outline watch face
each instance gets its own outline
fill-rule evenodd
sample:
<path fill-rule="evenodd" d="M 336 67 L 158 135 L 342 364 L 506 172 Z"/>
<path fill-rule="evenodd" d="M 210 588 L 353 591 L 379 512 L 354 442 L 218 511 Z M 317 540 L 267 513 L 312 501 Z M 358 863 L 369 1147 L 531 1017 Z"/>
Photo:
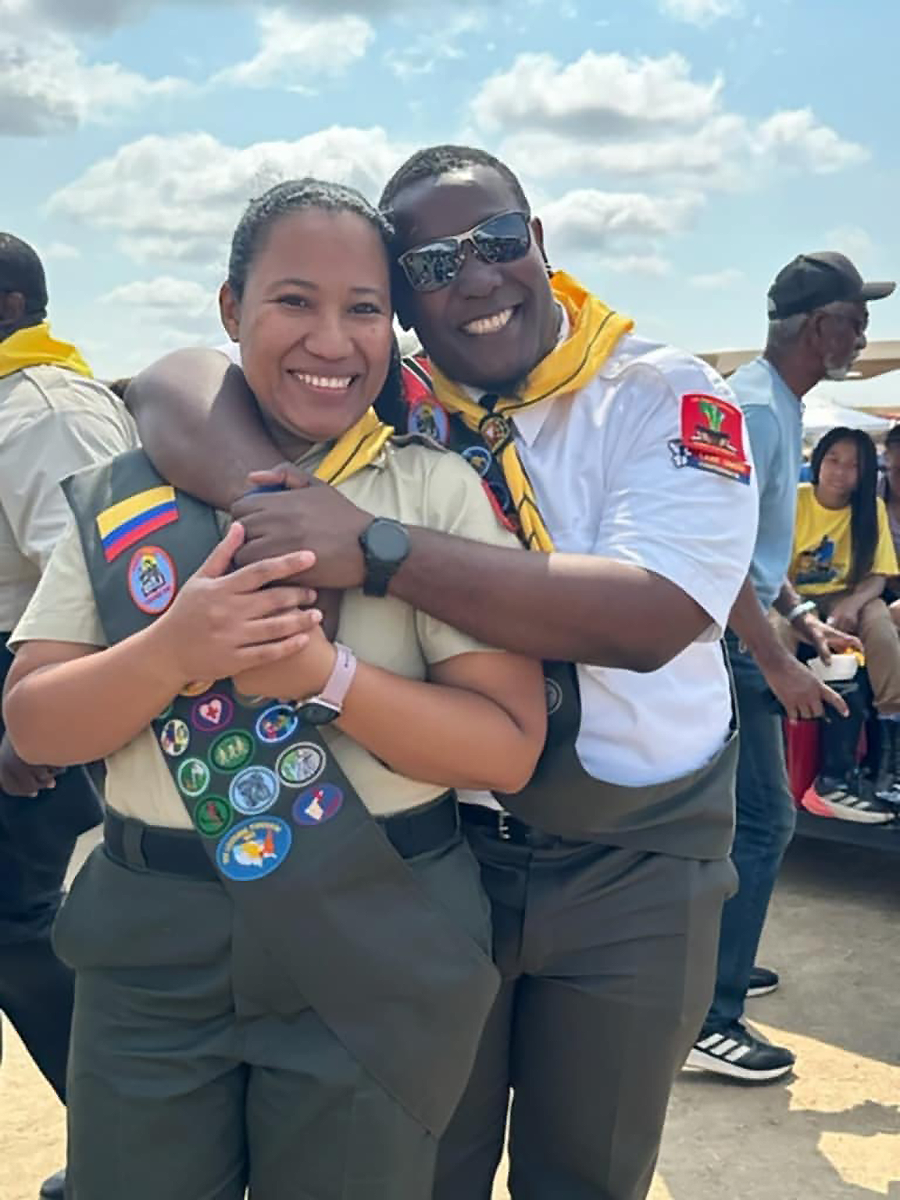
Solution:
<path fill-rule="evenodd" d="M 369 555 L 380 562 L 390 564 L 402 562 L 409 550 L 409 536 L 404 527 L 398 523 L 387 519 L 373 521 L 366 532 L 366 542 Z"/>
<path fill-rule="evenodd" d="M 299 717 L 308 724 L 315 726 L 325 725 L 336 719 L 340 714 L 340 709 L 313 699 L 298 707 L 296 711 Z"/>

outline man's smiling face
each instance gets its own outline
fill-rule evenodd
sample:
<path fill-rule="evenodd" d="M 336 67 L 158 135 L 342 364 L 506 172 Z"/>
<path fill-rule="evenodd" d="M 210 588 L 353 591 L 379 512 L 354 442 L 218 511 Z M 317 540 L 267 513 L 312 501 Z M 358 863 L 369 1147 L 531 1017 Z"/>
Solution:
<path fill-rule="evenodd" d="M 475 387 L 508 393 L 514 385 L 520 384 L 555 344 L 558 316 L 544 261 L 540 223 L 533 221 L 531 246 L 525 256 L 512 262 L 492 264 L 483 262 L 467 244 L 460 270 L 450 284 L 432 292 L 414 292 L 401 274 L 396 305 L 404 323 L 413 325 L 429 357 L 450 379 Z M 416 181 L 396 194 L 391 207 L 397 234 L 397 255 L 449 235 L 464 233 L 496 215 L 521 210 L 523 204 L 509 183 L 493 168 L 479 165 L 453 170 L 438 177 Z"/>

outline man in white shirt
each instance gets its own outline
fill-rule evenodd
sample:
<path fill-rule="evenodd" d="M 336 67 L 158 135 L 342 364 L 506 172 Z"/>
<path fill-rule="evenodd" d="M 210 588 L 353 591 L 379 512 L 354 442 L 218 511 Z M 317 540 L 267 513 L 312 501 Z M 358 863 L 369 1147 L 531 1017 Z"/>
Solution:
<path fill-rule="evenodd" d="M 13 235 L 0 232 L 0 689 L 13 659 L 5 644 L 29 601 L 57 541 L 70 520 L 70 511 L 59 484 L 69 475 L 137 445 L 134 426 L 122 404 L 95 379 L 76 348 L 52 337 L 46 319 L 48 298 L 43 267 L 33 248 Z M 0 1010 L 12 1021 L 33 1059 L 61 1099 L 65 1098 L 65 1076 L 72 1008 L 72 974 L 53 954 L 49 931 L 60 902 L 63 882 L 77 835 L 100 821 L 99 800 L 83 767 L 57 773 L 52 768 L 24 763 L 16 753 L 0 721 Z M 46 1182 L 40 1196 L 52 1200 L 65 1194 L 61 1174 Z"/>
<path fill-rule="evenodd" d="M 502 1148 L 511 1088 L 510 1190 L 515 1200 L 642 1200 L 651 1184 L 671 1084 L 704 1017 L 711 993 L 721 907 L 735 880 L 730 862 L 735 752 L 728 676 L 719 640 L 747 570 L 756 532 L 756 487 L 740 412 L 723 380 L 696 358 L 632 336 L 629 323 L 561 272 L 548 277 L 541 230 L 512 171 L 480 150 L 440 146 L 412 157 L 389 184 L 382 201 L 397 230 L 398 308 L 403 324 L 414 325 L 432 365 L 409 364 L 405 400 L 380 412 L 400 429 L 437 437 L 482 473 L 501 517 L 540 553 L 502 551 L 404 526 L 374 564 L 395 595 L 475 635 L 545 660 L 551 736 L 532 785 L 514 797 L 462 796 L 463 826 L 479 858 L 494 912 L 495 956 L 505 979 L 466 1095 L 441 1145 L 436 1200 L 488 1200 Z M 166 476 L 222 506 L 246 490 L 243 471 L 278 461 L 241 396 L 236 369 L 199 354 L 175 357 L 139 377 L 130 394 L 148 452 Z M 365 586 L 373 566 L 369 514 L 285 471 L 275 475 L 294 490 L 245 497 L 232 505 L 247 530 L 249 558 L 286 542 L 316 550 L 311 586 L 343 589 Z M 202 464 L 186 449 L 199 437 L 206 448 Z"/>

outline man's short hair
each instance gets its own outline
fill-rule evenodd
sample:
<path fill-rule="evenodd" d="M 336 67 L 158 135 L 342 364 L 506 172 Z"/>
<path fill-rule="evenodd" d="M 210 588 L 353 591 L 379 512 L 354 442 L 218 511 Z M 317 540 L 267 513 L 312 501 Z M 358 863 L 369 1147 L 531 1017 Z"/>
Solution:
<path fill-rule="evenodd" d="M 23 295 L 25 302 L 26 315 L 46 316 L 48 301 L 46 281 L 43 265 L 35 250 L 27 243 L 12 234 L 0 232 L 0 292 L 15 292 Z"/>
<path fill-rule="evenodd" d="M 452 145 L 439 145 L 421 150 L 412 155 L 395 173 L 388 182 L 379 201 L 379 208 L 389 216 L 397 196 L 406 188 L 422 180 L 436 179 L 446 174 L 472 167 L 484 167 L 492 169 L 504 179 L 512 191 L 523 212 L 530 216 L 530 206 L 519 179 L 507 165 L 486 151 L 471 147 Z"/>

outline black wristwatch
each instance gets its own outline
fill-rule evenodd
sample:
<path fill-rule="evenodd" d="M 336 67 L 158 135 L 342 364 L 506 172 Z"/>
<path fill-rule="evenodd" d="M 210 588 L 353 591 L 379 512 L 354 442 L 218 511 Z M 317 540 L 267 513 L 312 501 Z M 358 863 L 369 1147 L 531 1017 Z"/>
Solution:
<path fill-rule="evenodd" d="M 410 552 L 410 540 L 408 530 L 398 521 L 386 518 L 375 518 L 358 538 L 363 552 L 366 570 L 363 587 L 364 595 L 384 598 L 391 580 Z"/>

